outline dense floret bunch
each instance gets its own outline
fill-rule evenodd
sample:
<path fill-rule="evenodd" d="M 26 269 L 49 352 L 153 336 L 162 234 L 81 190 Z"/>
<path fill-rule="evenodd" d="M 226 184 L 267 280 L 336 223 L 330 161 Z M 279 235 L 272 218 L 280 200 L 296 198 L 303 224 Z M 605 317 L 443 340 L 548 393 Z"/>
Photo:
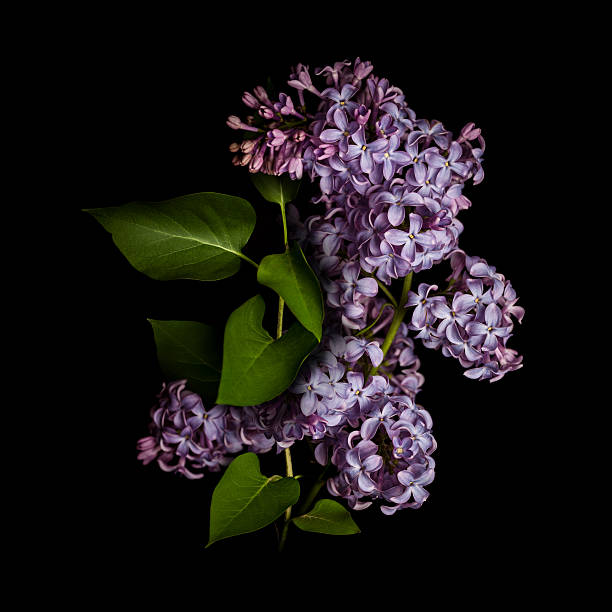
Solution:
<path fill-rule="evenodd" d="M 220 470 L 237 452 L 279 450 L 307 437 L 314 445 L 316 460 L 335 469 L 326 484 L 332 494 L 346 498 L 350 507 L 359 510 L 378 500 L 383 513 L 420 506 L 428 495 L 424 487 L 434 479 L 432 417 L 415 399 L 423 383 L 414 341 L 457 360 L 471 379 L 495 381 L 522 366 L 522 357 L 506 346 L 516 321 L 520 322 L 524 314 L 511 283 L 482 258 L 469 256 L 457 246 L 463 227 L 457 215 L 472 204 L 462 192 L 467 181 L 476 185 L 483 180 L 484 139 L 475 124 L 469 122 L 456 137 L 438 121 L 417 118 L 400 89 L 374 74 L 372 65 L 357 58 L 312 71 L 301 63 L 294 69 L 287 84 L 290 89 L 274 98 L 262 86 L 242 96 L 250 113 L 244 120 L 231 115 L 228 126 L 242 132 L 242 140 L 231 145 L 234 163 L 260 173 L 310 179 L 319 191 L 313 200 L 319 212 L 302 220 L 296 206 L 287 207 L 291 237 L 299 242 L 321 283 L 326 305 L 324 340 L 306 362 L 292 386 L 278 398 L 261 406 L 242 408 L 215 405 L 207 412 L 198 396 L 186 390 L 184 380 L 165 386 L 154 409 L 151 436 L 139 441 L 140 458 L 146 462 L 156 459 L 163 469 L 181 472 L 190 478 L 201 477 L 203 470 Z M 413 276 L 443 261 L 451 270 L 443 275 L 445 288 L 422 282 L 413 287 Z M 401 287 L 401 296 L 393 296 L 392 287 Z"/>

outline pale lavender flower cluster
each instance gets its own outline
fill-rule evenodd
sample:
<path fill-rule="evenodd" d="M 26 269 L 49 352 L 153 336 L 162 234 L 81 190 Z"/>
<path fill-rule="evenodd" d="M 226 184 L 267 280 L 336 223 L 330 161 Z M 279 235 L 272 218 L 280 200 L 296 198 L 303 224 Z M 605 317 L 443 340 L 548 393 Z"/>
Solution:
<path fill-rule="evenodd" d="M 464 261 L 478 263 L 473 280 L 463 279 L 463 286 L 452 286 L 457 302 L 448 302 L 449 289 L 436 297 L 411 293 L 408 305 L 416 307 L 411 327 L 429 348 L 441 348 L 443 355 L 456 357 L 467 370 L 466 376 L 494 381 L 520 367 L 522 358 L 505 346 L 513 327 L 510 314 L 522 321 L 522 308 L 516 306 L 516 293 L 502 275 L 488 272 L 487 264 L 458 250 L 458 239 L 463 227 L 456 214 L 472 204 L 461 192 L 468 178 L 478 185 L 483 179 L 482 156 L 485 144 L 479 129 L 469 122 L 456 138 L 439 122 L 416 118 L 416 114 L 406 105 L 402 90 L 372 75 L 372 65 L 357 59 L 353 64 L 344 61 L 314 72 L 326 78 L 326 88 L 319 94 L 315 88 L 307 89 L 319 98 L 310 128 L 310 144 L 305 150 L 305 165 L 314 181 L 318 179 L 321 193 L 313 202 L 325 204 L 325 213 L 308 217 L 297 237 L 309 252 L 324 287 L 327 306 L 340 311 L 342 324 L 346 329 L 362 330 L 379 315 L 385 301 L 378 298 L 377 282 L 389 286 L 392 280 L 428 269 L 443 260 Z M 394 314 L 389 308 L 377 322 L 374 332 L 385 328 Z M 300 82 L 312 84 L 307 66 L 299 65 Z M 484 286 L 493 285 L 484 299 L 478 294 Z"/>
<path fill-rule="evenodd" d="M 309 231 L 324 234 L 327 238 L 321 247 L 328 258 L 346 249 L 348 258 L 357 260 L 363 272 L 373 274 L 386 284 L 411 272 L 430 268 L 455 249 L 463 227 L 456 217 L 458 212 L 472 204 L 462 193 L 464 183 L 471 178 L 476 185 L 484 178 L 481 161 L 485 145 L 479 129 L 471 123 L 465 126 L 456 141 L 440 122 L 421 119 L 407 105 L 401 90 L 372 74 L 372 64 L 358 60 L 353 63 L 346 61 L 314 71 L 328 85 L 320 91 L 313 85 L 309 67 L 299 64 L 287 84 L 297 90 L 300 112 L 296 111 L 289 96 L 281 93 L 278 102 L 272 103 L 261 86 L 255 89 L 255 95 L 246 92 L 242 100 L 259 115 L 247 117 L 247 124 L 233 116 L 228 119 L 229 126 L 245 131 L 250 137 L 231 146 L 236 164 L 249 165 L 250 170 L 275 174 L 288 173 L 298 179 L 305 171 L 313 181 L 318 179 L 327 214 L 309 221 Z M 308 113 L 304 96 L 308 92 L 317 111 Z"/>
<path fill-rule="evenodd" d="M 186 379 L 164 384 L 151 413 L 150 434 L 137 442 L 138 457 L 145 465 L 155 460 L 163 471 L 180 473 L 190 479 L 201 479 L 205 470 L 218 471 L 230 463 L 234 455 L 243 452 L 265 453 L 275 447 L 280 450 L 303 438 L 309 430 L 308 420 L 301 413 L 295 403 L 287 402 L 283 396 L 255 407 L 235 407 L 216 405 L 207 410 L 200 395 L 186 389 Z"/>
<path fill-rule="evenodd" d="M 448 277 L 449 287 L 442 295 L 431 294 L 438 286 L 421 283 L 418 287 L 418 292 L 409 292 L 406 307 L 412 308 L 410 329 L 418 332 L 415 337 L 421 339 L 425 347 L 436 349 L 441 348 L 443 355 L 457 358 L 463 367 L 470 368 L 464 373 L 467 377 L 480 380 L 487 379 L 493 382 L 502 378 L 506 373 L 522 367 L 522 357 L 506 346 L 514 326 L 513 317 L 520 323 L 524 315 L 524 309 L 516 304 L 518 298 L 510 282 L 480 258 L 466 256 L 463 251 L 457 250 L 451 254 L 452 275 Z"/>
<path fill-rule="evenodd" d="M 331 461 L 339 473 L 327 480 L 327 488 L 331 494 L 345 498 L 351 508 L 357 510 L 369 507 L 373 500 L 380 500 L 382 513 L 391 514 L 401 508 L 418 508 L 429 495 L 423 487 L 433 480 L 435 463 L 430 454 L 437 448 L 431 432 L 432 422 L 429 413 L 413 402 L 424 379 L 418 372 L 419 362 L 414 353 L 412 340 L 405 338 L 397 342 L 390 352 L 388 361 L 405 366 L 396 376 L 389 378 L 378 375 L 369 376 L 372 367 L 380 366 L 383 357 L 379 343 L 329 332 L 324 338 L 321 349 L 309 359 L 290 391 L 298 397 L 301 410 L 311 421 L 311 436 L 317 443 L 314 456 L 322 466 Z"/>
<path fill-rule="evenodd" d="M 450 256 L 453 273 L 448 277 L 449 287 L 444 296 L 429 296 L 431 290 L 437 289 L 436 285 L 419 284 L 418 293 L 410 292 L 406 306 L 413 307 L 410 327 L 428 348 L 441 348 L 443 355 L 457 358 L 463 367 L 470 368 L 464 373 L 467 377 L 480 380 L 488 379 L 492 382 L 499 380 L 508 372 L 522 368 L 522 356 L 506 346 L 514 326 L 513 317 L 520 323 L 524 315 L 524 308 L 517 305 L 518 297 L 510 282 L 483 259 L 467 256 L 462 250 L 455 250 Z"/>

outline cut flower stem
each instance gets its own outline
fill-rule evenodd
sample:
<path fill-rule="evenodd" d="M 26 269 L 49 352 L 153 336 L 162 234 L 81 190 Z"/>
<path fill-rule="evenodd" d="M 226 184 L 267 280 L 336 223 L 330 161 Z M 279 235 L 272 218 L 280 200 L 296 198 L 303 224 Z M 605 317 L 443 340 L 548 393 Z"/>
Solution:
<path fill-rule="evenodd" d="M 284 522 L 281 534 L 278 548 L 278 552 L 282 552 L 286 542 L 290 520 L 291 520 L 292 506 L 289 506 L 285 511 L 284 518 Z M 284 302 L 283 298 L 279 296 L 279 300 L 277 326 L 277 339 L 282 336 L 282 327 L 284 307 Z M 294 475 L 290 447 L 286 447 L 284 452 L 286 467 L 286 476 L 291 479 Z M 286 253 L 288 250 L 288 236 L 285 206 L 282 202 L 280 205 L 283 225 L 283 234 L 285 249 Z"/>

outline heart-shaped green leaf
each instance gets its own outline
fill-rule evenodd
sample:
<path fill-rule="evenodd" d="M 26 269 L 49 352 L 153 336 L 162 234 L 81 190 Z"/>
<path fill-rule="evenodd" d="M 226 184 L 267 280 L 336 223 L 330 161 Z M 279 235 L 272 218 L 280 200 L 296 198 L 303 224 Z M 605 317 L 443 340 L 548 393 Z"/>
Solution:
<path fill-rule="evenodd" d="M 306 260 L 299 244 L 295 243 L 289 250 L 282 254 L 267 255 L 261 262 L 257 274 L 257 278 L 260 283 L 273 289 L 283 298 L 288 307 L 303 326 L 316 336 L 317 340 L 321 340 L 324 311 L 322 295 L 318 279 Z"/>
<path fill-rule="evenodd" d="M 224 334 L 223 361 L 222 371 L 217 403 L 238 406 L 258 405 L 279 395 L 293 382 L 302 363 L 317 344 L 317 339 L 297 321 L 290 328 L 286 333 L 275 341 L 261 325 L 265 309 L 265 302 L 261 296 L 257 295 L 246 302 L 234 311 L 227 321 Z"/>
<path fill-rule="evenodd" d="M 259 192 L 267 201 L 280 204 L 282 206 L 294 200 L 297 195 L 300 184 L 300 180 L 291 180 L 287 173 L 278 176 L 270 175 L 259 172 L 250 175 L 252 181 Z"/>
<path fill-rule="evenodd" d="M 132 265 L 140 271 L 157 280 L 190 279 L 208 281 L 226 278 L 236 273 L 240 265 L 240 258 L 250 261 L 241 251 L 253 232 L 256 216 L 250 204 L 244 199 L 228 195 L 213 193 L 196 193 L 157 203 L 145 202 L 135 202 L 115 207 L 85 209 L 94 217 L 112 234 L 114 242 Z"/>
<path fill-rule="evenodd" d="M 321 499 L 316 504 L 312 510 L 301 516 L 292 519 L 294 524 L 302 530 L 312 532 L 334 535 L 347 535 L 360 533 L 360 530 L 353 520 L 348 510 L 336 501 L 328 499 Z"/>
<path fill-rule="evenodd" d="M 300 487 L 297 480 L 278 476 L 266 477 L 261 474 L 259 460 L 255 453 L 245 453 L 234 459 L 227 469 L 213 492 L 210 513 L 210 532 L 208 546 L 215 542 L 226 538 L 259 530 L 275 520 L 290 506 L 296 503 L 300 494 Z"/>
<path fill-rule="evenodd" d="M 181 321 L 162 321 L 149 319 L 154 333 L 159 363 L 164 374 L 168 380 L 188 379 L 187 385 L 190 390 L 199 394 L 206 400 L 214 402 L 218 388 L 221 372 L 222 336 L 219 330 L 199 322 Z"/>

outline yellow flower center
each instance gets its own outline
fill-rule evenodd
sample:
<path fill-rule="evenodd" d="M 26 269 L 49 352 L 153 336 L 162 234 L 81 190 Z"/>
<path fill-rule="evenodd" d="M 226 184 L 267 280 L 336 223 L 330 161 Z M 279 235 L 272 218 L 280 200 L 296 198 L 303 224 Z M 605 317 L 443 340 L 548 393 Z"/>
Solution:
<path fill-rule="evenodd" d="M 364 145 L 361 147 L 363 152 L 364 151 L 367 149 L 366 145 Z"/>

